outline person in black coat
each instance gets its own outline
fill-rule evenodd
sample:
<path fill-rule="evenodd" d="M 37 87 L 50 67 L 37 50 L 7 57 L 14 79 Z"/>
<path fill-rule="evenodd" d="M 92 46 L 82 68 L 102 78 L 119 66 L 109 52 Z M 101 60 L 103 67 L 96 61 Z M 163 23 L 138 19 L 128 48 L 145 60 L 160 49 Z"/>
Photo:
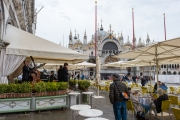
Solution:
<path fill-rule="evenodd" d="M 154 86 L 154 93 L 156 93 L 157 89 L 157 82 Z M 160 85 L 161 81 L 158 81 L 158 85 Z"/>
<path fill-rule="evenodd" d="M 141 82 L 142 86 L 145 86 L 146 82 L 146 80 L 144 76 L 141 78 Z"/>
<path fill-rule="evenodd" d="M 54 71 L 51 71 L 51 73 L 49 77 L 50 82 L 53 82 L 53 80 L 57 80 L 56 75 L 55 77 Z"/>
<path fill-rule="evenodd" d="M 64 63 L 64 67 L 62 69 L 62 81 L 64 82 L 68 82 L 68 77 L 69 79 L 68 74 L 69 76 L 68 69 L 68 63 Z"/>
<path fill-rule="evenodd" d="M 155 103 L 157 113 L 158 113 L 162 112 L 161 108 L 162 104 L 162 101 L 168 100 L 168 95 L 166 94 L 164 94 L 164 92 L 162 88 L 158 88 L 157 90 L 157 94 L 159 94 L 159 97 L 158 98 L 154 100 L 154 105 Z"/>
<path fill-rule="evenodd" d="M 30 74 L 34 71 L 28 66 L 29 64 L 29 62 L 28 61 L 24 61 L 23 71 L 22 82 L 28 81 L 32 81 L 30 79 Z"/>
<path fill-rule="evenodd" d="M 62 65 L 61 65 L 58 71 L 58 80 L 59 82 L 62 81 L 63 77 L 62 79 Z"/>

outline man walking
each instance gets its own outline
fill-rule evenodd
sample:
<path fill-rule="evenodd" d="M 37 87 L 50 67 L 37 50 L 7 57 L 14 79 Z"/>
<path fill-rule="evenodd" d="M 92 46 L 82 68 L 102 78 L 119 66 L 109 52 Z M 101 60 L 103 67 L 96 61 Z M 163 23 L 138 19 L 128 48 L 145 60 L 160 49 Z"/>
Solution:
<path fill-rule="evenodd" d="M 125 84 L 123 83 L 119 80 L 118 81 L 119 75 L 117 74 L 113 74 L 112 79 L 113 79 L 113 83 L 110 86 L 109 98 L 111 103 L 113 104 L 113 108 L 115 119 L 116 120 L 127 120 L 126 105 L 126 101 L 121 98 L 122 94 L 121 96 L 122 92 L 123 92 L 127 93 L 129 97 L 129 92 Z"/>
<path fill-rule="evenodd" d="M 60 65 L 60 67 L 58 71 L 58 81 L 61 82 L 62 82 L 62 78 L 63 80 L 62 75 L 62 65 Z"/>
<path fill-rule="evenodd" d="M 68 77 L 69 79 L 68 74 L 69 76 L 68 69 L 68 63 L 64 63 L 64 67 L 62 69 L 62 81 L 64 82 L 68 82 Z"/>

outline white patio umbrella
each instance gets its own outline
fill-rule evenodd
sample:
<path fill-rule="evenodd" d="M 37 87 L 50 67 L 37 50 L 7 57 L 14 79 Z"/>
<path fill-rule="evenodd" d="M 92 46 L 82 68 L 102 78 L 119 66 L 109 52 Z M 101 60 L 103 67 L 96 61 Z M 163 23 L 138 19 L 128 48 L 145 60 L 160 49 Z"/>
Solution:
<path fill-rule="evenodd" d="M 89 67 L 96 67 L 96 64 L 92 63 L 91 63 L 84 61 L 85 62 L 78 63 L 70 66 L 71 69 L 71 66 L 73 70 L 74 68 L 77 69 L 85 69 Z"/>
<path fill-rule="evenodd" d="M 97 96 L 92 96 L 95 98 L 105 98 L 103 96 L 99 96 L 99 89 L 100 77 L 101 79 L 100 74 L 100 59 L 98 55 L 96 58 L 96 76 L 97 90 Z"/>
<path fill-rule="evenodd" d="M 121 68 L 124 67 L 132 67 L 134 65 L 127 63 L 125 62 L 127 61 L 117 61 L 119 62 L 114 62 L 102 65 L 102 66 L 113 67 L 120 67 L 120 74 L 121 72 Z"/>
<path fill-rule="evenodd" d="M 78 52 L 59 45 L 47 40 L 29 33 L 13 26 L 8 24 L 7 26 L 6 33 L 3 38 L 4 41 L 10 43 L 6 48 L 6 54 L 13 55 L 25 56 L 27 57 L 32 56 L 37 63 L 50 63 L 61 64 L 66 62 L 70 64 L 75 64 L 81 62 L 82 62 L 88 59 L 88 55 L 83 54 Z"/>
<path fill-rule="evenodd" d="M 180 56 L 180 38 L 175 38 L 177 39 L 166 40 L 168 41 L 159 42 L 156 44 L 151 45 L 146 47 L 136 49 L 136 50 L 123 53 L 119 54 L 113 57 L 118 58 L 126 58 L 133 59 L 146 60 L 150 60 L 155 62 L 156 64 L 156 72 L 157 82 L 158 80 L 158 74 L 159 60 L 166 60 L 178 57 Z"/>

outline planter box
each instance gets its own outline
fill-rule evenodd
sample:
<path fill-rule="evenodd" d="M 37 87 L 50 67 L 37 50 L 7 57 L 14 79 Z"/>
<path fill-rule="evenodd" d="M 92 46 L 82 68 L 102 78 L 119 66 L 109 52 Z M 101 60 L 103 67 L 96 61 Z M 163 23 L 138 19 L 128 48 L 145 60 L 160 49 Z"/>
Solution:
<path fill-rule="evenodd" d="M 54 96 L 40 97 L 36 97 L 35 100 L 35 110 L 39 110 L 52 109 L 66 107 L 68 106 L 68 101 L 67 103 L 68 98 L 67 95 L 62 95 L 58 96 Z"/>
<path fill-rule="evenodd" d="M 0 99 L 0 106 L 1 110 L 0 108 L 0 113 L 4 113 L 15 112 L 21 112 L 30 111 L 31 107 L 30 108 L 31 104 L 31 98 L 17 98 L 13 99 Z"/>
<path fill-rule="evenodd" d="M 32 93 L 19 93 L 19 97 L 21 98 L 25 98 L 32 97 Z"/>
<path fill-rule="evenodd" d="M 37 97 L 22 98 L 0 99 L 0 113 L 4 113 L 17 112 L 36 111 L 37 110 L 56 109 L 59 108 L 68 107 L 68 96 L 66 95 L 56 95 L 58 96 L 53 96 Z M 18 94 L 18 96 L 23 96 L 21 97 L 30 96 L 28 95 L 33 96 L 30 94 Z M 11 98 L 12 96 L 12 94 L 8 94 Z M 65 92 L 65 91 L 63 92 L 64 94 Z M 7 95 L 7 94 L 5 95 L 6 97 Z M 3 98 L 4 96 L 4 95 L 2 96 Z M 60 92 L 62 93 L 62 91 Z"/>
<path fill-rule="evenodd" d="M 4 93 L 2 94 L 0 94 L 0 99 L 2 99 L 6 98 L 6 95 L 8 94 Z"/>
<path fill-rule="evenodd" d="M 45 92 L 41 92 L 39 93 L 35 93 L 35 96 L 38 97 L 46 96 L 48 94 Z"/>

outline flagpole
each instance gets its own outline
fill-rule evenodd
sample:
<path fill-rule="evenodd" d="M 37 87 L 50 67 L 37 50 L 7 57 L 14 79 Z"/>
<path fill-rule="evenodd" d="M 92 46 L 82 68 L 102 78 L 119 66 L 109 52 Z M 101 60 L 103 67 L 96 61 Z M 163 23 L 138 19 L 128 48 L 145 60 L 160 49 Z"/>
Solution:
<path fill-rule="evenodd" d="M 165 17 L 165 13 L 163 14 L 164 16 L 164 30 L 165 40 L 166 42 L 166 24 Z"/>
<path fill-rule="evenodd" d="M 95 42 L 94 45 L 95 43 L 95 48 L 94 46 L 95 50 L 95 58 L 97 54 L 97 44 L 96 46 L 97 42 L 96 44 L 97 40 L 97 1 L 95 1 L 95 40 L 94 38 Z"/>
<path fill-rule="evenodd" d="M 133 44 L 132 49 L 134 49 L 134 41 L 135 43 L 134 38 L 134 9 L 132 7 L 132 19 L 133 31 L 133 38 L 132 42 Z"/>

